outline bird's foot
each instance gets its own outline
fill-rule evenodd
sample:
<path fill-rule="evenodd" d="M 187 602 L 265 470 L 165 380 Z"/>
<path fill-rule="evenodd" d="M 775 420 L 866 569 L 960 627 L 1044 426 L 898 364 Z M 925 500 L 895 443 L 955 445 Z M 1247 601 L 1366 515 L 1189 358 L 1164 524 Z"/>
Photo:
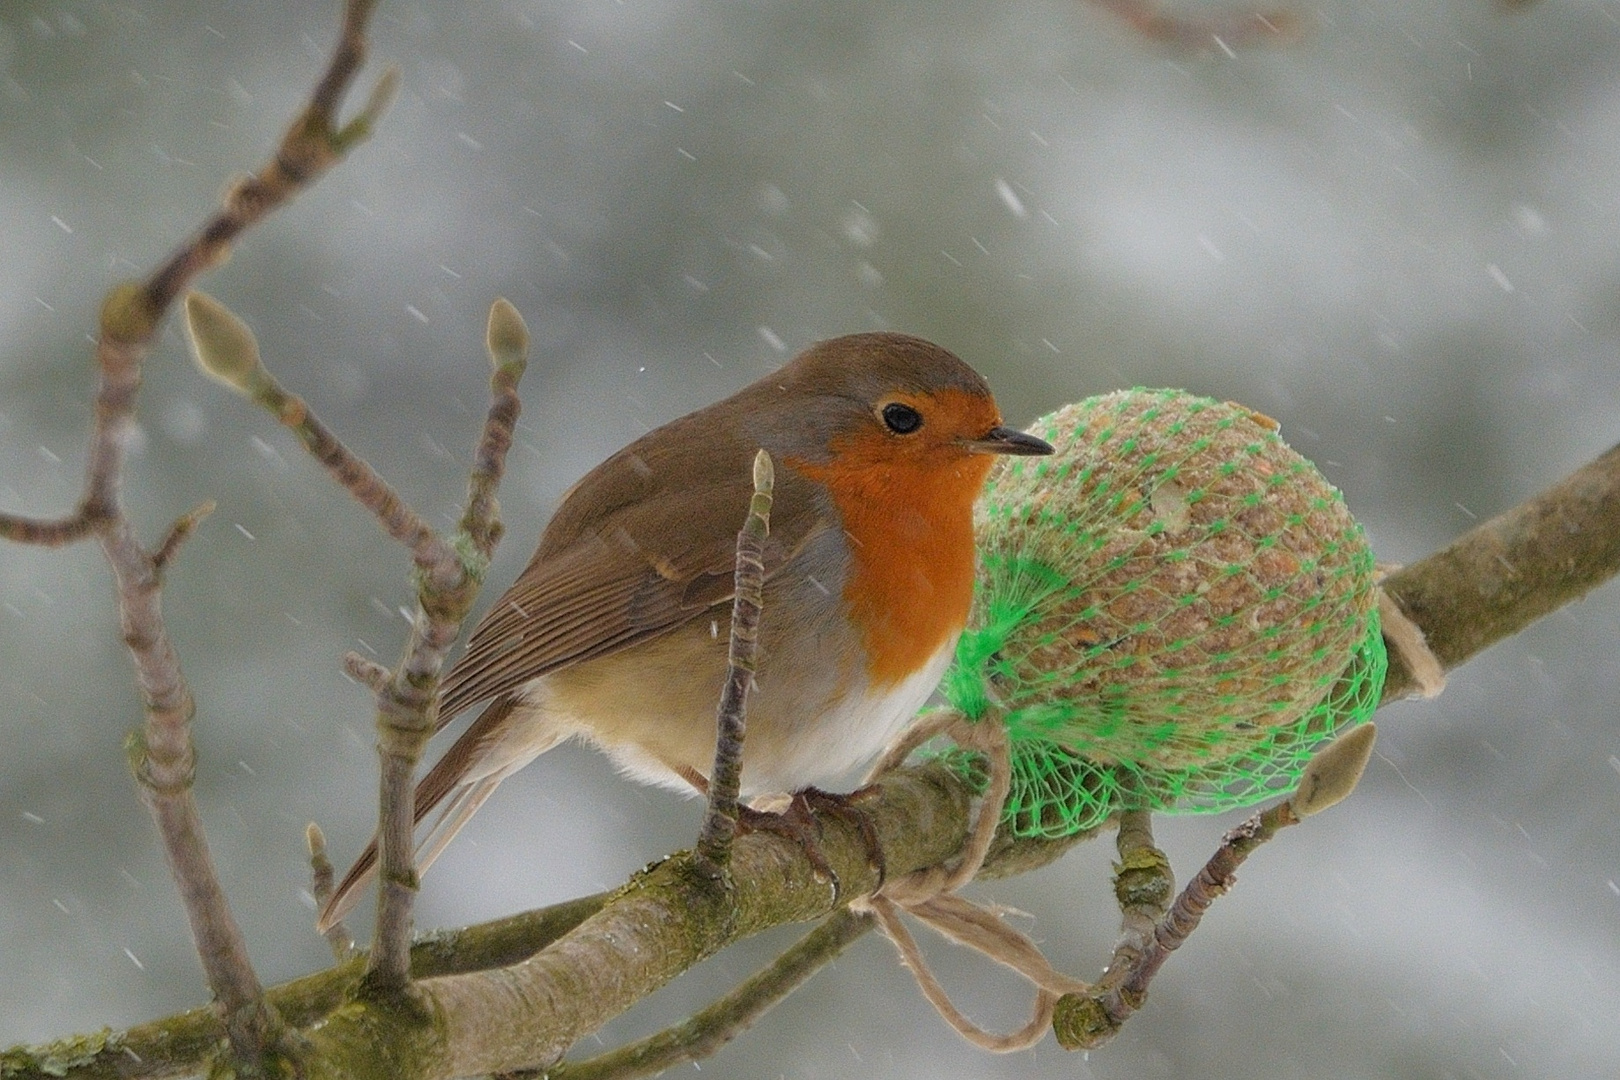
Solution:
<path fill-rule="evenodd" d="M 770 832 L 790 840 L 803 849 L 817 875 L 832 882 L 836 897 L 841 891 L 840 881 L 821 847 L 822 827 L 817 815 L 824 814 L 846 821 L 856 829 L 860 835 L 868 863 L 875 869 L 880 887 L 885 877 L 886 863 L 875 828 L 869 815 L 856 804 L 876 795 L 876 787 L 867 787 L 845 795 L 810 787 L 793 794 L 782 812 L 769 812 L 745 806 L 739 808 L 739 828 L 743 831 Z"/>
<path fill-rule="evenodd" d="M 795 794 L 794 798 L 809 809 L 841 819 L 853 825 L 860 836 L 867 862 L 876 872 L 878 888 L 882 885 L 886 877 L 886 861 L 872 817 L 859 805 L 878 796 L 881 790 L 874 784 L 846 794 L 838 794 L 811 787 Z"/>

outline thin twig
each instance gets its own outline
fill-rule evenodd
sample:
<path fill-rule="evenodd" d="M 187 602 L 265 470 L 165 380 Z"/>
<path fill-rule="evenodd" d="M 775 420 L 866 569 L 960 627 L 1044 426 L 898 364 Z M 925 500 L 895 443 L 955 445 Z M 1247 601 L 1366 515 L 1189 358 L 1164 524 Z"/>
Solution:
<path fill-rule="evenodd" d="M 309 452 L 350 495 L 374 515 L 389 536 L 409 549 L 417 566 L 431 574 L 441 574 L 449 564 L 452 576 L 459 570 L 459 558 L 438 535 L 376 470 L 346 446 L 298 395 L 285 391 L 272 377 L 258 401 L 295 435 Z"/>
<path fill-rule="evenodd" d="M 178 249 L 150 279 L 145 295 L 154 314 L 166 310 L 199 274 L 220 264 L 228 256 L 230 243 L 244 231 L 306 189 L 369 135 L 398 87 L 398 69 L 385 69 L 360 112 L 342 128 L 336 127 L 336 114 L 366 54 L 365 27 L 376 0 L 347 0 L 343 30 L 323 76 L 306 108 L 289 126 L 273 158 L 259 172 L 238 182 L 227 194 L 223 207 L 189 242 Z"/>
<path fill-rule="evenodd" d="M 672 1067 L 710 1057 L 735 1038 L 873 927 L 873 919 L 847 909 L 837 912 L 766 967 L 682 1023 L 618 1049 L 575 1063 L 564 1062 L 545 1071 L 546 1080 L 630 1080 L 655 1075 Z"/>
<path fill-rule="evenodd" d="M 494 495 L 503 475 L 506 457 L 512 443 L 521 404 L 517 394 L 518 384 L 526 368 L 529 335 L 520 313 L 506 299 L 499 299 L 492 305 L 486 331 L 486 347 L 494 368 L 491 383 L 491 402 L 482 436 L 475 451 L 473 467 L 470 473 L 465 511 L 459 529 L 487 561 L 499 539 L 500 525 Z"/>
<path fill-rule="evenodd" d="M 479 589 L 483 573 L 501 530 L 494 497 L 520 408 L 516 389 L 526 366 L 529 335 L 518 312 L 504 299 L 492 305 L 486 343 L 492 365 L 492 403 L 479 440 L 461 532 L 447 541 L 431 528 L 371 466 L 345 446 L 299 397 L 285 390 L 264 365 L 257 341 L 247 324 L 214 298 L 195 291 L 186 300 L 187 330 L 195 361 L 206 374 L 261 405 L 297 435 L 311 453 L 352 497 L 375 516 L 388 534 L 408 548 L 417 567 L 417 609 L 401 663 L 393 671 L 350 654 L 345 660 L 346 671 L 371 689 L 376 699 L 381 763 L 379 789 L 380 910 L 368 974 L 372 989 L 391 993 L 407 984 L 411 902 L 418 886 L 412 855 L 414 773 L 434 726 L 433 706 L 439 672 Z"/>
<path fill-rule="evenodd" d="M 286 391 L 264 365 L 257 342 L 247 324 L 212 297 L 192 292 L 186 303 L 188 333 L 194 358 L 205 373 L 261 405 L 298 436 L 309 451 L 348 492 L 380 522 L 387 533 L 408 548 L 418 569 L 417 609 L 400 664 L 392 671 L 349 654 L 344 668 L 371 689 L 376 699 L 379 755 L 379 906 L 367 977 L 371 990 L 391 994 L 407 985 L 411 912 L 419 883 L 413 855 L 415 769 L 434 729 L 434 703 L 439 673 L 475 597 L 500 529 L 494 496 L 520 408 L 516 390 L 527 360 L 528 333 L 518 312 L 503 299 L 492 306 L 486 343 L 492 364 L 492 403 L 479 441 L 461 533 L 447 541 L 431 528 L 368 463 L 352 452 L 297 396 Z"/>
<path fill-rule="evenodd" d="M 165 568 L 196 529 L 218 507 L 214 500 L 207 500 L 174 522 L 165 538 L 153 552 L 151 558 L 154 567 L 160 571 Z"/>
<path fill-rule="evenodd" d="M 191 786 L 195 755 L 191 734 L 193 702 L 161 615 L 161 574 L 202 514 L 195 512 L 180 519 L 154 551 L 143 549 L 121 504 L 124 459 L 135 427 L 135 407 L 145 358 L 171 304 L 191 280 L 224 259 L 230 241 L 310 183 L 348 148 L 332 145 L 330 126 L 309 125 L 307 114 L 289 130 L 275 159 L 255 178 L 237 186 L 216 215 L 144 282 L 126 282 L 110 290 L 101 310 L 96 354 L 99 376 L 83 494 L 74 513 L 56 521 L 0 515 L 0 536 L 26 543 L 57 545 L 95 534 L 115 576 L 122 631 L 134 665 L 145 708 L 145 727 L 129 741 L 132 767 L 160 835 L 238 1070 L 251 1075 L 265 1069 L 264 1054 L 280 1039 L 281 1022 L 266 1000 L 210 857 Z M 370 3 L 356 2 L 346 14 L 344 32 L 322 84 L 330 115 L 356 72 Z M 283 162 L 300 156 L 321 166 L 294 173 Z"/>
<path fill-rule="evenodd" d="M 247 323 L 218 300 L 201 291 L 188 293 L 185 302 L 185 324 L 193 358 L 202 372 L 263 408 L 297 436 L 308 452 L 358 502 L 375 517 L 388 535 L 408 548 L 420 572 L 452 588 L 464 574 L 458 554 L 420 517 L 379 473 L 343 443 L 301 397 L 285 389 L 263 362 L 258 341 Z"/>
<path fill-rule="evenodd" d="M 66 517 L 55 519 L 44 519 L 9 513 L 0 512 L 0 539 L 34 546 L 57 547 L 78 541 L 90 535 L 98 526 L 99 522 L 91 518 L 81 509 Z"/>
<path fill-rule="evenodd" d="M 485 344 L 492 364 L 491 385 L 492 402 L 478 443 L 477 460 L 469 481 L 468 506 L 463 516 L 464 531 L 448 544 L 434 537 L 433 543 L 450 554 L 434 568 L 423 566 L 418 581 L 418 608 L 401 660 L 387 686 L 377 694 L 379 739 L 378 912 L 366 977 L 369 988 L 388 995 L 409 985 L 412 911 L 420 883 L 414 866 L 415 770 L 435 727 L 438 674 L 478 593 L 484 568 L 500 530 L 494 496 L 520 408 L 516 390 L 526 365 L 529 335 L 515 307 L 500 299 L 491 308 Z"/>
<path fill-rule="evenodd" d="M 391 994 L 403 990 L 409 983 L 409 946 L 415 897 L 419 889 L 419 878 L 414 866 L 414 774 L 432 726 L 427 713 L 432 695 L 423 696 L 419 702 L 396 701 L 393 693 L 386 691 L 378 696 L 378 753 L 380 758 L 378 847 L 379 859 L 377 915 L 368 962 L 367 981 L 378 993 Z M 412 645 L 418 636 L 413 629 Z"/>
<path fill-rule="evenodd" d="M 1116 843 L 1120 861 L 1115 867 L 1114 887 L 1121 914 L 1121 935 L 1104 975 L 1099 982 L 1099 988 L 1112 989 L 1124 980 L 1138 962 L 1159 921 L 1164 915 L 1174 890 L 1174 880 L 1167 857 L 1154 843 L 1150 813 L 1144 809 L 1120 813 Z"/>
<path fill-rule="evenodd" d="M 349 651 L 341 658 L 344 672 L 376 694 L 384 693 L 392 680 L 392 672 L 384 665 L 363 656 L 357 652 Z"/>
<path fill-rule="evenodd" d="M 1290 43 L 1302 37 L 1302 23 L 1299 16 L 1284 10 L 1217 13 L 1201 18 L 1166 13 L 1155 0 L 1091 0 L 1094 4 L 1119 18 L 1141 36 L 1160 44 L 1186 50 L 1209 51 L 1212 46 L 1229 56 L 1235 56 L 1234 48 L 1252 45 Z"/>
<path fill-rule="evenodd" d="M 1129 974 L 1114 987 L 1089 995 L 1066 995 L 1058 1001 L 1052 1027 L 1061 1045 L 1070 1050 L 1096 1048 L 1110 1040 L 1127 1018 L 1143 1005 L 1148 984 L 1172 951 L 1179 947 L 1196 928 L 1208 907 L 1231 887 L 1236 869 L 1256 847 L 1270 839 L 1280 829 L 1299 822 L 1287 800 L 1257 813 L 1226 834 L 1218 850 L 1178 896 L 1128 969 Z"/>
<path fill-rule="evenodd" d="M 374 989 L 391 991 L 406 984 L 411 903 L 418 886 L 412 852 L 414 821 L 413 784 L 416 765 L 434 728 L 433 704 L 440 670 L 479 589 L 483 572 L 501 532 L 494 495 L 520 410 L 517 388 L 526 366 L 529 335 L 517 310 L 504 299 L 492 305 L 485 342 L 492 366 L 491 405 L 479 440 L 460 532 L 447 541 L 431 528 L 370 465 L 350 450 L 313 413 L 305 401 L 284 389 L 264 365 L 257 342 L 247 324 L 214 298 L 194 292 L 186 300 L 187 328 L 194 358 L 205 373 L 267 409 L 298 436 L 310 452 L 355 499 L 375 516 L 389 535 L 409 548 L 418 570 L 417 609 L 401 662 L 394 671 L 351 654 L 344 659 L 346 671 L 370 688 L 377 700 L 380 757 L 379 808 L 379 914 L 368 976 Z"/>
<path fill-rule="evenodd" d="M 722 876 L 737 829 L 747 693 L 754 676 L 764 581 L 763 546 L 768 535 L 775 474 L 770 455 L 760 449 L 753 463 L 754 489 L 747 518 L 738 535 L 727 673 L 718 709 L 716 752 L 708 786 L 706 811 L 695 849 L 695 859 L 715 876 Z"/>
<path fill-rule="evenodd" d="M 317 910 L 323 909 L 331 897 L 334 887 L 334 868 L 328 856 L 324 834 L 316 823 L 310 822 L 306 827 L 306 843 L 310 858 L 312 878 L 312 893 Z M 341 919 L 323 931 L 323 936 L 331 949 L 336 962 L 342 963 L 355 953 L 354 941 Z"/>
<path fill-rule="evenodd" d="M 195 753 L 190 730 L 195 707 L 161 614 L 161 579 L 151 557 L 142 549 L 127 518 L 119 514 L 112 529 L 99 533 L 100 544 L 115 573 L 123 638 L 134 663 L 145 710 L 145 727 L 130 736 L 128 747 L 133 774 L 163 841 L 166 861 L 183 902 L 197 952 L 222 1017 L 232 1050 L 244 1070 L 260 1072 L 264 1054 L 280 1036 L 280 1021 L 266 1004 L 243 938 L 210 855 L 193 791 Z"/>

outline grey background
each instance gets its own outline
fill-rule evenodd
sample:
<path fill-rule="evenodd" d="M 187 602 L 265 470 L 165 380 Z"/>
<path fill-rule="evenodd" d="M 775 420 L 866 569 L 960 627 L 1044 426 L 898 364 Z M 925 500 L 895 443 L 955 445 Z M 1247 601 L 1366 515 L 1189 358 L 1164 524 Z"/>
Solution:
<path fill-rule="evenodd" d="M 1261 409 L 1343 489 L 1384 560 L 1412 561 L 1620 440 L 1620 6 L 1612 0 L 1551 0 L 1515 14 L 1484 2 L 1333 1 L 1300 9 L 1309 31 L 1295 46 L 1169 53 L 1074 0 L 584 0 L 578 3 L 383 4 L 374 53 L 403 67 L 404 91 L 376 140 L 246 242 L 204 285 L 252 322 L 277 373 L 438 522 L 454 513 L 485 393 L 481 327 L 491 298 L 511 297 L 536 334 L 523 425 L 502 498 L 511 533 L 491 580 L 509 582 L 562 489 L 593 463 L 640 432 L 755 378 L 813 339 L 864 328 L 900 328 L 942 341 L 985 372 L 1016 422 L 1085 395 L 1132 384 L 1183 386 Z M 704 1068 L 705 1075 L 928 1077 L 1579 1077 L 1620 1075 L 1620 678 L 1617 592 L 1608 587 L 1460 670 L 1444 698 L 1383 713 L 1378 757 L 1355 799 L 1266 847 L 1156 983 L 1148 1007 L 1107 1050 L 1078 1058 L 1052 1046 L 1000 1059 L 967 1048 L 932 1015 L 882 941 L 866 941 Z M 324 965 L 307 894 L 301 826 L 318 818 L 343 859 L 370 833 L 374 762 L 366 697 L 337 672 L 344 649 L 397 654 L 407 563 L 268 418 L 195 375 L 172 325 L 150 366 L 127 496 L 147 538 L 205 497 L 221 505 L 171 574 L 166 611 L 198 700 L 199 792 L 212 843 L 264 978 L 277 982 Z M 323 61 L 333 34 L 332 4 L 6 2 L 0 26 L 0 506 L 46 514 L 69 508 L 80 486 L 91 379 L 86 335 L 108 284 L 151 266 L 208 209 L 229 175 L 257 166 Z M 0 1044 L 146 1020 L 206 999 L 182 919 L 119 744 L 140 717 L 98 553 L 84 545 L 58 552 L 0 550 Z M 593 753 L 563 748 L 508 784 L 426 879 L 421 924 L 457 924 L 606 887 L 693 835 L 697 804 L 623 782 Z M 1106 843 L 974 895 L 1015 906 L 1058 964 L 1092 973 L 1114 934 Z M 729 985 L 794 936 L 786 931 L 719 957 L 612 1027 L 613 1040 L 669 1022 Z M 985 964 L 936 948 L 939 970 L 971 1014 L 1001 1027 L 1021 1023 L 1026 994 Z M 1162 839 L 1185 877 L 1234 819 L 1185 818 L 1161 824 Z"/>

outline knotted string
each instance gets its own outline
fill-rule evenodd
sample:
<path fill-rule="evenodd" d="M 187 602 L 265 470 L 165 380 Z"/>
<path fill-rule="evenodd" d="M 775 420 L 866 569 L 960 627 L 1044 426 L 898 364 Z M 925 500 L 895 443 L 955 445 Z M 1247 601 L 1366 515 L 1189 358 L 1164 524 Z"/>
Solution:
<path fill-rule="evenodd" d="M 941 710 L 930 715 L 903 735 L 873 768 L 866 782 L 900 765 L 916 748 L 943 734 L 965 749 L 984 754 L 990 765 L 989 783 L 962 854 L 954 867 L 935 865 L 886 882 L 874 893 L 851 902 L 853 910 L 871 913 L 917 981 L 923 995 L 950 1026 L 975 1046 L 994 1052 L 1013 1052 L 1039 1043 L 1051 1023 L 1054 1006 L 1062 993 L 1090 993 L 1091 985 L 1062 974 L 1049 964 L 1031 938 L 1006 924 L 997 912 L 955 894 L 980 871 L 997 831 L 1011 785 L 1012 773 L 1006 731 L 995 719 L 971 724 L 956 710 Z M 957 1009 L 926 963 L 915 940 L 899 918 L 902 909 L 933 928 L 944 937 L 1008 967 L 1033 983 L 1037 990 L 1031 1021 L 1016 1032 L 997 1034 L 978 1026 Z"/>

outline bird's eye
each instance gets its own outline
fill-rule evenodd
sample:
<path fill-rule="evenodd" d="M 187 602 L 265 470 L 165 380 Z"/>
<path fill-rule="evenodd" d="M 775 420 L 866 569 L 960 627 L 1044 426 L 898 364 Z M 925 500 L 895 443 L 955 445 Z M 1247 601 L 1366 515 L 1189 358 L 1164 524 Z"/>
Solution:
<path fill-rule="evenodd" d="M 881 414 L 883 422 L 892 432 L 903 435 L 913 433 L 922 426 L 923 418 L 917 410 L 903 403 L 893 402 L 883 407 Z"/>

